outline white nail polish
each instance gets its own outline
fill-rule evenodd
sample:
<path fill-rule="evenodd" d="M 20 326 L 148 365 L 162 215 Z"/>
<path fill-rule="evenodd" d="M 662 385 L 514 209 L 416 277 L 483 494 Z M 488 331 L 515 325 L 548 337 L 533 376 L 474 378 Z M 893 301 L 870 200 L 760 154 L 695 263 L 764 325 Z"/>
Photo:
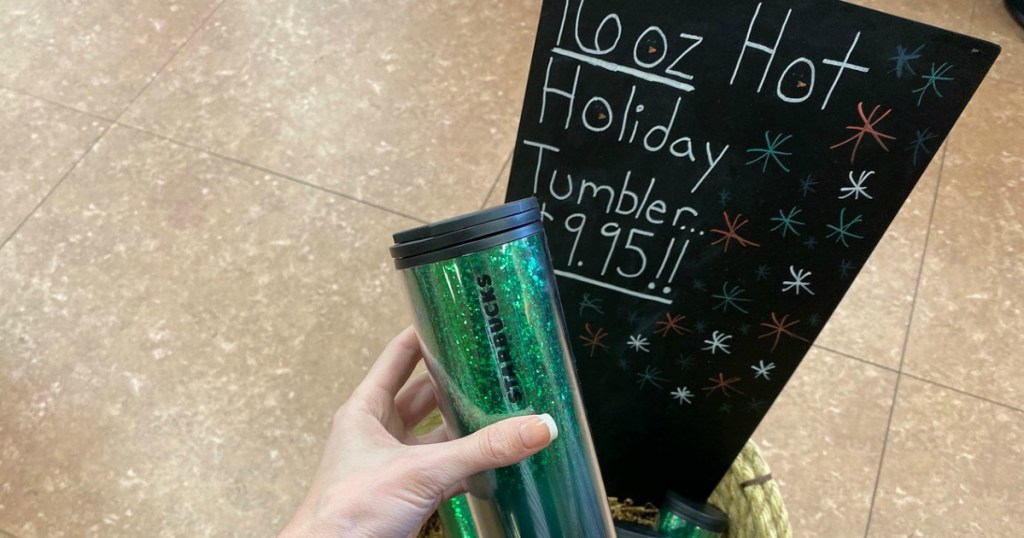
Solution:
<path fill-rule="evenodd" d="M 550 414 L 546 413 L 537 416 L 547 427 L 549 431 L 551 441 L 557 439 L 559 434 L 557 425 Z"/>

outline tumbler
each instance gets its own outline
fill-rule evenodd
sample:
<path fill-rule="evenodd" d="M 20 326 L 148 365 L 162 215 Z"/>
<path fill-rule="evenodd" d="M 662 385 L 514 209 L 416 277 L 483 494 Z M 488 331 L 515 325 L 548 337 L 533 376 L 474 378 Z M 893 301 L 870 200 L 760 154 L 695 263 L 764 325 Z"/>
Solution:
<path fill-rule="evenodd" d="M 670 538 L 720 538 L 728 527 L 728 517 L 724 512 L 714 505 L 689 501 L 673 491 L 668 491 L 664 501 L 660 507 L 655 527 L 663 535 Z"/>
<path fill-rule="evenodd" d="M 434 381 L 441 413 L 451 437 L 462 437 L 507 417 L 548 412 L 556 423 L 560 435 L 546 448 L 518 464 L 474 475 L 467 480 L 469 506 L 481 537 L 612 537 L 613 525 L 580 395 L 537 201 L 531 198 L 397 233 L 390 251 L 410 298 L 427 368 Z"/>

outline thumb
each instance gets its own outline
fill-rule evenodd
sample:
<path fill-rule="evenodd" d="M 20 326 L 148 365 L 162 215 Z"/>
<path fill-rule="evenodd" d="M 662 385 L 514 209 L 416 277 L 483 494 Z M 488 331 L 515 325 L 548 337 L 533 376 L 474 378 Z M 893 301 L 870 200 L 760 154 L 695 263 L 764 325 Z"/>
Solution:
<path fill-rule="evenodd" d="M 479 472 L 514 464 L 536 453 L 547 446 L 558 437 L 558 429 L 552 417 L 547 413 L 540 415 L 533 415 L 506 419 L 481 429 L 468 436 L 443 443 L 428 446 L 440 449 L 435 452 L 434 469 L 440 470 L 444 477 L 439 477 L 448 486 Z"/>

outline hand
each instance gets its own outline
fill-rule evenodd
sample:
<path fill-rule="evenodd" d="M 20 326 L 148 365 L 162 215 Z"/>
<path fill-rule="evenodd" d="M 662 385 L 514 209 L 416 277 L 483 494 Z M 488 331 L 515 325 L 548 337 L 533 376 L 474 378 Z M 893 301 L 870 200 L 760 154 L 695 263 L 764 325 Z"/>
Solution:
<path fill-rule="evenodd" d="M 449 440 L 443 426 L 417 438 L 409 431 L 437 406 L 431 379 L 426 375 L 420 376 L 399 393 L 423 354 L 414 329 L 410 326 L 391 341 L 351 396 L 335 413 L 322 459 L 307 496 L 280 537 L 406 537 L 414 534 L 443 500 L 465 491 L 463 480 L 476 473 L 516 463 L 546 447 L 557 435 L 555 424 L 549 415 L 534 415 L 505 419 L 460 439 Z"/>

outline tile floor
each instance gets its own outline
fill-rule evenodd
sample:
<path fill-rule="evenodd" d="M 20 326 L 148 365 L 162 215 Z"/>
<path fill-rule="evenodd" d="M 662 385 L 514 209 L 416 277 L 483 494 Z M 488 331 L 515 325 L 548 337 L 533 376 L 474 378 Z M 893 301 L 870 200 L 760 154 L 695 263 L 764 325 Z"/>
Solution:
<path fill-rule="evenodd" d="M 0 535 L 19 538 L 77 536 L 260 536 L 280 528 L 301 495 L 320 450 L 328 419 L 390 335 L 409 322 L 385 251 L 391 231 L 501 200 L 540 0 L 487 3 L 464 0 L 361 2 L 217 0 L 55 2 L 4 2 L 0 14 L 0 306 Z M 1024 326 L 1021 252 L 1024 248 L 1024 32 L 1002 12 L 1001 0 L 870 0 L 867 5 L 996 41 L 1004 47 L 1003 56 L 791 384 L 755 436 L 781 483 L 797 536 L 1021 536 L 1024 530 L 1019 504 L 1024 500 Z M 378 34 L 401 37 L 378 44 Z"/>

